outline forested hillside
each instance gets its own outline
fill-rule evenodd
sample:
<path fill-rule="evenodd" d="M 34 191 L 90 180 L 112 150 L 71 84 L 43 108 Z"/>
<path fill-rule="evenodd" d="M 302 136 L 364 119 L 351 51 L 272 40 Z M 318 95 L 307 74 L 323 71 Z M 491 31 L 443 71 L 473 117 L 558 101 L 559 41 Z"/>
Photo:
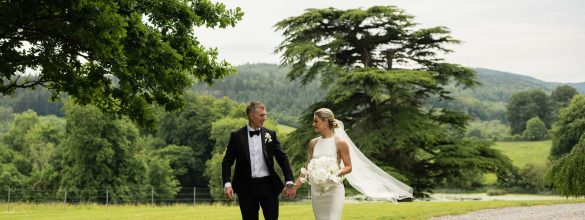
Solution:
<path fill-rule="evenodd" d="M 238 74 L 229 76 L 222 80 L 218 80 L 212 88 L 201 83 L 192 89 L 198 92 L 218 97 L 227 96 L 239 102 L 247 102 L 253 100 L 259 100 L 266 103 L 272 115 L 280 122 L 285 124 L 294 125 L 294 118 L 298 115 L 308 106 L 323 97 L 325 91 L 315 82 L 303 87 L 297 82 L 289 82 L 286 78 L 287 69 L 279 67 L 274 64 L 246 64 L 238 67 Z M 514 93 L 534 89 L 540 89 L 549 94 L 555 87 L 564 84 L 545 82 L 531 77 L 482 68 L 477 68 L 477 79 L 482 85 L 472 89 L 455 89 L 455 85 L 449 87 L 453 94 L 454 100 L 438 103 L 441 106 L 463 111 L 472 116 L 481 120 L 499 120 L 506 123 L 506 102 Z M 585 93 L 585 83 L 572 83 L 567 84 L 575 88 L 581 93 Z"/>
<path fill-rule="evenodd" d="M 530 77 L 516 74 L 481 68 L 477 68 L 477 79 L 482 85 L 473 89 L 459 90 L 455 90 L 455 86 L 451 86 L 451 90 L 454 94 L 454 100 L 448 102 L 444 102 L 438 105 L 463 111 L 472 116 L 481 120 L 487 121 L 492 120 L 499 120 L 504 123 L 507 123 L 506 114 L 506 104 L 509 98 L 515 93 L 534 89 L 539 89 L 548 94 L 556 87 L 565 84 L 563 83 L 546 82 Z M 575 88 L 581 93 L 585 93 L 585 83 L 569 83 L 569 85 Z"/>
<path fill-rule="evenodd" d="M 269 109 L 270 117 L 281 123 L 296 126 L 296 116 L 301 114 L 304 109 L 324 96 L 324 91 L 316 81 L 302 88 L 300 82 L 289 82 L 286 76 L 288 69 L 274 64 L 245 64 L 237 67 L 238 73 L 216 81 L 212 88 L 203 83 L 195 85 L 191 89 L 202 95 L 211 95 L 217 97 L 225 96 L 242 103 L 254 100 L 259 100 L 265 103 Z M 478 119 L 486 121 L 497 120 L 507 124 L 506 114 L 506 102 L 515 93 L 535 89 L 540 89 L 548 93 L 563 83 L 545 82 L 531 77 L 488 69 L 477 68 L 477 79 L 482 85 L 472 89 L 455 89 L 455 86 L 450 86 L 454 99 L 446 102 L 434 103 L 436 105 L 462 111 Z M 21 113 L 31 108 L 40 115 L 52 115 L 63 116 L 62 108 L 63 103 L 59 101 L 55 102 L 50 101 L 50 92 L 43 88 L 39 88 L 35 90 L 18 90 L 14 96 L 4 96 L 0 98 L 0 106 L 7 108 L 16 113 Z M 581 93 L 585 93 L 585 82 L 583 83 L 568 83 Z"/>
<path fill-rule="evenodd" d="M 274 64 L 248 64 L 237 67 L 238 73 L 229 76 L 222 80 L 215 81 L 214 86 L 210 87 L 203 83 L 195 86 L 192 89 L 201 94 L 212 95 L 216 97 L 221 97 L 226 96 L 236 101 L 245 103 L 254 100 L 258 100 L 266 104 L 269 113 L 269 117 L 276 119 L 280 123 L 296 126 L 296 117 L 301 114 L 306 107 L 314 103 L 324 96 L 324 90 L 320 90 L 320 85 L 317 81 L 302 87 L 299 82 L 291 82 L 286 78 L 287 68 L 281 68 Z"/>

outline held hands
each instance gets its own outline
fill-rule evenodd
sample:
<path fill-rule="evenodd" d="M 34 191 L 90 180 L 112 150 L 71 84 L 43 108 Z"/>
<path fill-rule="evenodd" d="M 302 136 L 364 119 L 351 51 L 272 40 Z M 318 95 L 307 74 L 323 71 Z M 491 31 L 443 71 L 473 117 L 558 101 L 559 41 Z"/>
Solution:
<path fill-rule="evenodd" d="M 226 197 L 230 200 L 233 200 L 234 198 L 234 193 L 232 187 L 230 186 L 231 187 L 227 187 L 224 189 L 224 193 Z"/>
<path fill-rule="evenodd" d="M 295 185 L 286 185 L 282 191 L 284 194 L 286 199 L 293 199 L 296 195 L 296 189 Z"/>

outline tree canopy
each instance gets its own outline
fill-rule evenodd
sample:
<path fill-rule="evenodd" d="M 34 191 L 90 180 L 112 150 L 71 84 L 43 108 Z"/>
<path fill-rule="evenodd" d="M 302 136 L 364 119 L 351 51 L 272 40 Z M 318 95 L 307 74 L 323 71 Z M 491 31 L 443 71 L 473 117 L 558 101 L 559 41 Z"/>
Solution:
<path fill-rule="evenodd" d="M 553 141 L 550 154 L 550 158 L 557 159 L 566 154 L 570 153 L 573 148 L 580 140 L 585 132 L 585 97 L 582 95 L 578 95 L 573 97 L 573 98 L 568 106 L 560 110 L 559 117 L 553 128 Z"/>
<path fill-rule="evenodd" d="M 197 80 L 211 83 L 216 79 L 227 75 L 235 69 L 225 61 L 218 61 L 217 50 L 206 48 L 200 44 L 193 32 L 195 27 L 218 27 L 223 28 L 234 25 L 244 16 L 240 9 L 227 9 L 223 4 L 213 3 L 208 0 L 194 1 L 171 0 L 165 1 L 137 1 L 133 0 L 115 1 L 100 0 L 96 1 L 1 1 L 0 6 L 0 79 L 0 94 L 12 94 L 18 88 L 31 88 L 41 85 L 49 89 L 56 98 L 62 91 L 73 97 L 77 104 L 92 104 L 104 111 L 118 116 L 127 115 L 143 124 L 152 124 L 155 117 L 148 104 L 157 104 L 168 110 L 175 110 L 183 106 L 182 94 L 185 88 Z"/>
<path fill-rule="evenodd" d="M 518 92 L 511 97 L 507 106 L 507 114 L 511 129 L 511 134 L 522 134 L 526 128 L 526 122 L 533 117 L 538 117 L 546 124 L 547 128 L 550 128 L 552 121 L 552 105 L 549 97 L 543 90 L 530 90 L 528 91 Z"/>

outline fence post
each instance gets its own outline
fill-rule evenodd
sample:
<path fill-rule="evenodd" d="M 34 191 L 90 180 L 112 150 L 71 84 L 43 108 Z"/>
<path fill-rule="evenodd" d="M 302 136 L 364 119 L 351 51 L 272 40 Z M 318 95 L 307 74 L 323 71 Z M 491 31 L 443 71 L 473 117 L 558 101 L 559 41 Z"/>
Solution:
<path fill-rule="evenodd" d="M 109 188 L 107 188 L 106 191 L 106 205 L 109 205 Z"/>
<path fill-rule="evenodd" d="M 67 194 L 68 194 L 67 190 L 65 190 L 64 201 L 64 208 L 66 208 Z"/>
<path fill-rule="evenodd" d="M 195 207 L 196 203 L 196 188 L 194 185 L 193 196 L 193 204 Z"/>
<path fill-rule="evenodd" d="M 11 190 L 9 186 L 8 189 L 8 198 L 7 203 L 8 201 L 7 205 L 8 203 L 8 212 L 10 212 L 10 198 Z"/>
<path fill-rule="evenodd" d="M 154 199 L 154 195 L 153 197 L 154 191 L 153 193 L 153 188 L 151 185 L 151 205 L 154 205 L 154 201 L 153 203 Z"/>

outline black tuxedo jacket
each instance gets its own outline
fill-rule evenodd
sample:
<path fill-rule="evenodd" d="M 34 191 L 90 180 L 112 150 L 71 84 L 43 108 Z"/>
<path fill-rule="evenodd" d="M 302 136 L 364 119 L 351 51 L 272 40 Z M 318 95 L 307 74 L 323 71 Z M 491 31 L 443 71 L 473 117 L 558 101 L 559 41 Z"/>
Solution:
<path fill-rule="evenodd" d="M 242 195 L 252 193 L 251 187 L 252 183 L 251 166 L 248 139 L 248 134 L 247 125 L 231 134 L 227 149 L 222 164 L 222 173 L 223 183 L 230 182 L 235 193 Z M 275 171 L 274 166 L 274 158 L 277 162 L 283 172 L 286 181 L 294 181 L 294 179 L 288 158 L 282 149 L 280 143 L 277 138 L 276 132 L 265 128 L 261 128 L 261 137 L 263 154 L 269 173 L 269 177 L 272 182 L 275 194 L 278 195 L 282 190 L 284 186 L 282 181 Z M 234 162 L 236 163 L 232 181 L 230 181 L 231 173 L 231 168 Z M 270 134 L 270 138 L 266 138 L 266 133 Z"/>

